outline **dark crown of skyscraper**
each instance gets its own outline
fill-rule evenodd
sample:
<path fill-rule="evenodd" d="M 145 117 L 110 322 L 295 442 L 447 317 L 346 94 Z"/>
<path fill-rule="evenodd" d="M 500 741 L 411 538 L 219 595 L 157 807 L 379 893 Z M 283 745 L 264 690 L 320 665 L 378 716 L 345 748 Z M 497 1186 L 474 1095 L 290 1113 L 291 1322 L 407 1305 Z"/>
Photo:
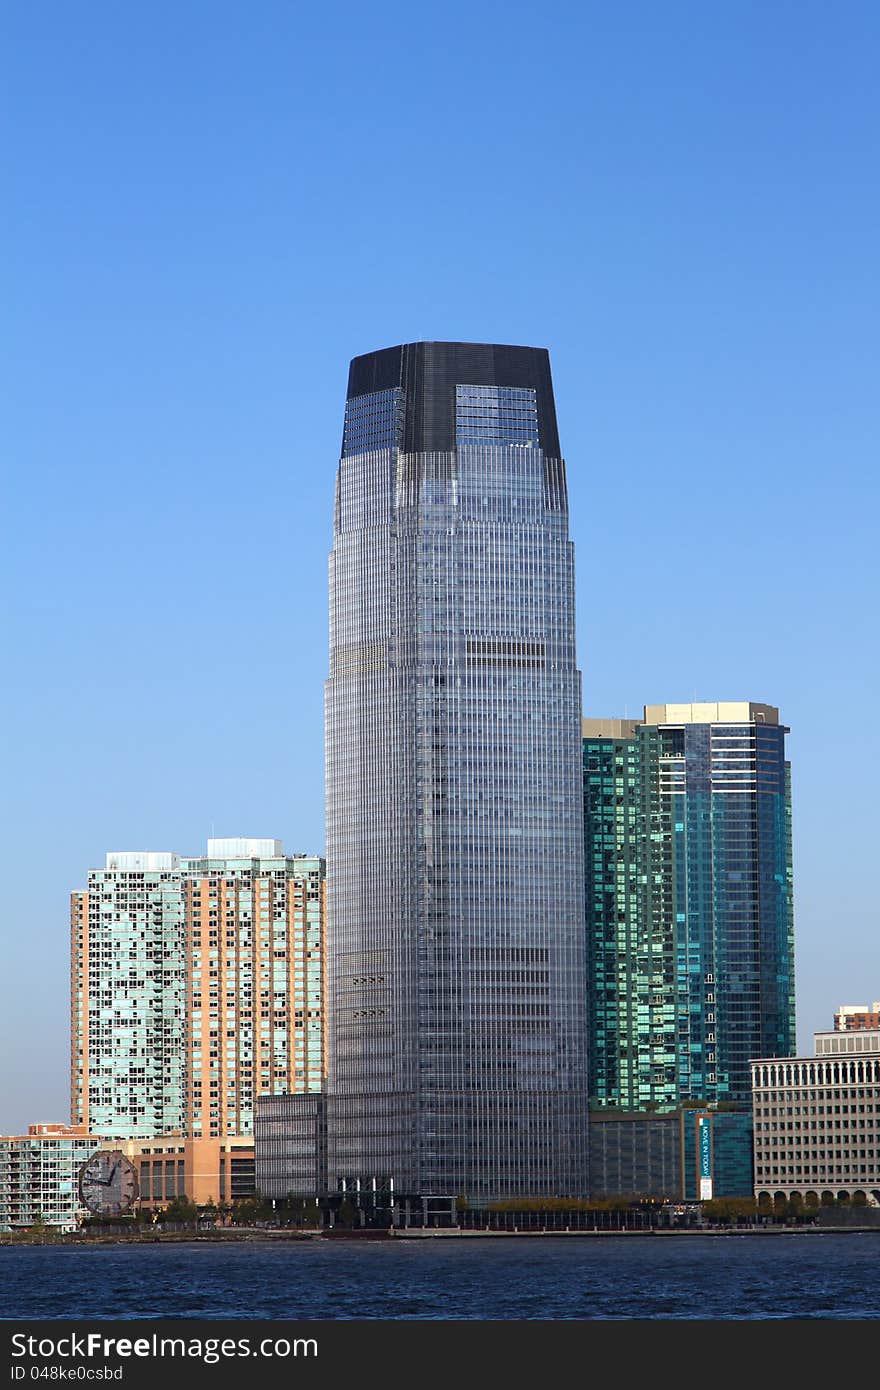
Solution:
<path fill-rule="evenodd" d="M 403 394 L 404 408 L 399 446 L 405 453 L 450 451 L 456 447 L 456 384 L 466 382 L 474 386 L 522 388 L 534 390 L 540 447 L 548 458 L 561 457 L 548 350 L 536 347 L 456 342 L 415 342 L 360 355 L 351 360 L 347 394 L 349 400 L 376 392 L 400 388 Z"/>

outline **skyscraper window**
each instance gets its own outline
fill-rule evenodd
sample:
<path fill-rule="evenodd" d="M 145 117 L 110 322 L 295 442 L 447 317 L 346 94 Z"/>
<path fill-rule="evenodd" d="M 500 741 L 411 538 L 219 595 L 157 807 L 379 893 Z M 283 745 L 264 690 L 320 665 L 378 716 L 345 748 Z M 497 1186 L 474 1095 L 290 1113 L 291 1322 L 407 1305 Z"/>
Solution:
<path fill-rule="evenodd" d="M 456 441 L 458 445 L 476 444 L 495 445 L 521 445 L 537 447 L 539 443 L 536 394 L 534 389 L 491 386 L 456 385 Z"/>

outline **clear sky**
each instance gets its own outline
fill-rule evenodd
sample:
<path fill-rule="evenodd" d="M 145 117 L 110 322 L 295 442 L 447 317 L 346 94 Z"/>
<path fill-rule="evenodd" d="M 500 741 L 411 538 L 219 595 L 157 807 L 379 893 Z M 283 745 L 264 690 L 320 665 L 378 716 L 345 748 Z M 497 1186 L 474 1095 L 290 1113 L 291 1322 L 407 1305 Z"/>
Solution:
<path fill-rule="evenodd" d="M 460 3 L 157 2 L 139 6 L 7 0 L 0 16 L 2 363 L 2 958 L 0 962 L 0 1133 L 68 1117 L 68 900 L 109 849 L 202 850 L 210 834 L 282 837 L 288 852 L 323 851 L 323 682 L 327 673 L 327 561 L 348 360 L 360 352 L 416 339 L 494 340 L 549 348 L 569 479 L 585 714 L 639 714 L 644 702 L 747 698 L 780 706 L 793 767 L 798 1047 L 806 1053 L 839 1004 L 880 999 L 877 863 L 878 659 L 880 8 L 871 0 L 798 0 Z"/>

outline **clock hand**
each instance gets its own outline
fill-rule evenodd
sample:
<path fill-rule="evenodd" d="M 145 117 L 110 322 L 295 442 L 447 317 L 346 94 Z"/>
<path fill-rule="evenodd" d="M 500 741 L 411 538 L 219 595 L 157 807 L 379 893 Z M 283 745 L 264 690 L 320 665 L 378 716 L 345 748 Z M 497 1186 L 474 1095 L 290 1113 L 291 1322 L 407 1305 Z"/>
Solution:
<path fill-rule="evenodd" d="M 109 1176 L 105 1179 L 101 1179 L 96 1176 L 88 1178 L 87 1181 L 90 1185 L 100 1185 L 107 1186 L 111 1185 L 114 1176 L 119 1166 L 118 1162 L 114 1164 Z"/>

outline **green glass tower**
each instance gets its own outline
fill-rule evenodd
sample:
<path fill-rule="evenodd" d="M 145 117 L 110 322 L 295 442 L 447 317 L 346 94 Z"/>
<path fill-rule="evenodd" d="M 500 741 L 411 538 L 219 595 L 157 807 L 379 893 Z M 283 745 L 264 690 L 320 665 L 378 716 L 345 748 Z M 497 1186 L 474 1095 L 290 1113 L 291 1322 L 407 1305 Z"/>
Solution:
<path fill-rule="evenodd" d="M 593 1107 L 629 1110 L 671 1110 L 686 1102 L 748 1104 L 750 1097 L 750 1058 L 794 1055 L 795 1043 L 790 768 L 785 756 L 785 729 L 774 707 L 744 702 L 646 706 L 643 720 L 585 719 L 583 725 L 585 867 L 590 1009 L 590 1098 Z"/>

